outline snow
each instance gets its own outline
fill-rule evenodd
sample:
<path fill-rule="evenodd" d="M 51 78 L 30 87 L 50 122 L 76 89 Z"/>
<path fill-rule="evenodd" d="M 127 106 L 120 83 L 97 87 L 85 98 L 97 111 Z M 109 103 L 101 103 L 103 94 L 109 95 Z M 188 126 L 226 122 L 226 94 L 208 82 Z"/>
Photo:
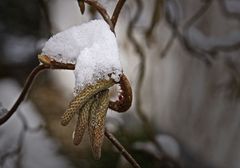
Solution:
<path fill-rule="evenodd" d="M 94 84 L 97 80 L 102 79 L 109 79 L 108 75 L 112 74 L 110 77 L 114 79 L 117 83 L 119 81 L 119 77 L 122 72 L 121 64 L 120 64 L 118 48 L 116 38 L 105 21 L 101 20 L 93 20 L 79 26 L 75 26 L 57 34 L 50 38 L 46 43 L 42 51 L 42 55 L 46 55 L 58 62 L 67 63 L 71 63 L 75 64 L 75 91 L 78 91 L 82 89 L 88 84 Z"/>

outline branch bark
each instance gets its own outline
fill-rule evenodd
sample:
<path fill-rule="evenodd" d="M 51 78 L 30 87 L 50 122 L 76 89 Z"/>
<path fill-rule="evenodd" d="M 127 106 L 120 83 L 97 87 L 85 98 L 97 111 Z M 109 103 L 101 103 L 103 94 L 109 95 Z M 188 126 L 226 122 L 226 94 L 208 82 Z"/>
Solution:
<path fill-rule="evenodd" d="M 106 10 L 102 5 L 103 4 L 101 4 L 96 0 L 85 0 L 85 4 L 86 3 L 95 8 L 101 15 L 106 22 L 110 27 L 111 31 L 115 32 L 114 31 L 114 27 L 109 15 Z"/>
<path fill-rule="evenodd" d="M 115 8 L 112 16 L 111 19 L 113 27 L 113 30 L 115 28 L 119 15 L 123 6 L 126 1 L 127 0 L 119 0 Z"/>

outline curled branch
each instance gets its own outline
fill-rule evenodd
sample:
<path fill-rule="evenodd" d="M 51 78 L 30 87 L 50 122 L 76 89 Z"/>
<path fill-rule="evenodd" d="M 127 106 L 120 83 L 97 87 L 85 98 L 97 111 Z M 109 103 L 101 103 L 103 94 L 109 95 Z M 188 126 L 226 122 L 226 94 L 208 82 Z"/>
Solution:
<path fill-rule="evenodd" d="M 44 55 L 39 55 L 41 56 L 38 56 L 39 61 L 44 63 L 38 66 L 32 71 L 27 79 L 22 92 L 13 107 L 2 118 L 0 118 L 0 125 L 6 122 L 14 113 L 20 104 L 24 99 L 28 91 L 29 90 L 34 79 L 39 72 L 45 69 L 65 69 L 74 70 L 76 65 L 72 64 L 65 64 L 57 62 Z M 114 34 L 114 28 L 118 19 L 118 17 L 123 6 L 125 2 L 125 0 L 119 0 L 114 11 L 112 18 L 110 18 L 106 10 L 98 1 L 94 0 L 84 0 L 84 2 L 88 4 L 97 10 L 101 15 L 106 22 L 110 27 L 111 30 Z M 133 167 L 140 168 L 139 164 L 132 157 L 117 140 L 117 139 L 106 130 L 105 131 L 105 135 L 120 152 L 129 162 Z M 117 103 L 121 105 L 120 109 L 123 108 L 125 109 L 121 111 L 123 111 L 127 109 L 131 106 L 132 97 L 131 88 L 128 81 L 124 80 L 125 81 L 119 84 L 127 90 L 126 93 L 125 91 L 123 97 L 127 95 L 126 99 L 119 100 Z M 128 101 L 127 105 L 123 107 L 124 101 Z M 127 79 L 123 74 L 123 78 Z M 24 128 L 26 128 L 26 124 L 25 123 Z M 81 10 L 82 12 L 85 10 Z"/>

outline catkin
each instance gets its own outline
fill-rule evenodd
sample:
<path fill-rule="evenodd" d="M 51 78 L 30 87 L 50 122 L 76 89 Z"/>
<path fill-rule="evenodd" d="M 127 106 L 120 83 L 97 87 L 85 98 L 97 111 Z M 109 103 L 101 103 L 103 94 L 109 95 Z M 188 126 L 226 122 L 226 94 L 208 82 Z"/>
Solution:
<path fill-rule="evenodd" d="M 106 90 L 101 92 L 96 95 L 97 96 L 96 99 L 98 99 L 97 103 L 93 103 L 93 106 L 92 106 L 89 118 L 89 134 L 92 151 L 93 155 L 95 159 L 100 159 L 101 155 L 101 149 L 103 142 L 104 138 L 105 120 L 109 102 L 109 93 L 108 95 L 109 90 Z"/>
<path fill-rule="evenodd" d="M 80 144 L 86 128 L 87 128 L 89 119 L 89 112 L 94 100 L 92 97 L 88 102 L 86 102 L 84 106 L 79 110 L 77 123 L 76 126 L 74 135 L 73 142 L 75 145 L 79 145 Z"/>
<path fill-rule="evenodd" d="M 88 86 L 79 93 L 70 103 L 67 109 L 63 115 L 62 114 L 61 120 L 61 124 L 64 126 L 68 124 L 73 117 L 76 112 L 80 109 L 81 109 L 84 104 L 94 95 L 99 92 L 103 90 L 105 90 L 114 85 L 114 81 L 111 79 L 109 80 L 102 80 L 96 81 L 98 82 L 93 85 L 90 85 Z"/>

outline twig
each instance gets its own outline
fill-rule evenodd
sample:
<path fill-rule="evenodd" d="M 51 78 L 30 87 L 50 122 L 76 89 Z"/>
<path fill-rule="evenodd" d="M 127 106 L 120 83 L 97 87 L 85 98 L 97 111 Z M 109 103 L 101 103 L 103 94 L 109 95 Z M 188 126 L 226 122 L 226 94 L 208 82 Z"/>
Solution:
<path fill-rule="evenodd" d="M 118 2 L 115 8 L 112 16 L 111 19 L 113 27 L 113 30 L 115 28 L 119 15 L 123 6 L 126 1 L 127 0 L 118 0 Z"/>
<path fill-rule="evenodd" d="M 7 113 L 7 114 L 0 118 L 0 125 L 1 125 L 7 121 L 14 113 L 17 109 L 18 107 L 22 102 L 27 94 L 36 75 L 40 72 L 45 69 L 48 69 L 49 67 L 45 65 L 37 65 L 39 66 L 35 67 L 28 77 L 21 93 L 17 100 L 13 106 Z"/>
<path fill-rule="evenodd" d="M 24 99 L 27 93 L 30 88 L 33 81 L 36 75 L 41 71 L 45 69 L 70 69 L 72 70 L 76 67 L 72 64 L 63 64 L 55 62 L 51 62 L 51 59 L 50 62 L 52 64 L 43 64 L 36 67 L 31 73 L 27 79 L 22 92 L 16 102 L 8 113 L 0 119 L 0 125 L 6 122 L 14 113 L 20 104 Z M 118 18 L 121 9 L 125 2 L 125 0 L 120 0 L 116 6 L 115 10 L 112 17 L 113 21 L 110 18 L 106 10 L 98 1 L 94 0 L 84 0 L 84 2 L 85 2 L 92 6 L 99 12 L 110 27 L 110 28 L 114 33 L 114 28 Z M 132 166 L 136 168 L 140 168 L 139 164 L 133 159 L 133 158 L 113 135 L 106 130 L 105 131 L 105 135 L 120 152 L 129 162 Z M 26 125 L 24 125 L 25 130 L 26 129 Z M 48 61 L 50 60 L 45 60 Z"/>
<path fill-rule="evenodd" d="M 119 0 L 115 8 L 111 20 L 106 10 L 101 4 L 94 0 L 85 0 L 85 2 L 94 7 L 102 16 L 106 22 L 110 27 L 111 31 L 115 34 L 115 30 L 114 29 L 118 19 L 118 17 L 123 6 L 126 0 Z M 122 154 L 129 162 L 134 168 L 141 168 L 140 166 L 134 159 L 121 144 L 112 134 L 105 129 L 105 135 L 115 147 L 119 150 L 120 154 Z"/>
<path fill-rule="evenodd" d="M 103 18 L 107 23 L 110 27 L 110 28 L 114 33 L 114 27 L 109 15 L 106 10 L 102 5 L 103 4 L 101 4 L 96 0 L 84 0 L 84 2 L 95 8 L 101 15 Z"/>
<path fill-rule="evenodd" d="M 105 135 L 112 144 L 117 148 L 121 155 L 123 155 L 126 160 L 135 168 L 141 168 L 139 164 L 137 162 L 127 151 L 115 137 L 111 133 L 106 130 L 108 129 L 105 129 Z"/>

